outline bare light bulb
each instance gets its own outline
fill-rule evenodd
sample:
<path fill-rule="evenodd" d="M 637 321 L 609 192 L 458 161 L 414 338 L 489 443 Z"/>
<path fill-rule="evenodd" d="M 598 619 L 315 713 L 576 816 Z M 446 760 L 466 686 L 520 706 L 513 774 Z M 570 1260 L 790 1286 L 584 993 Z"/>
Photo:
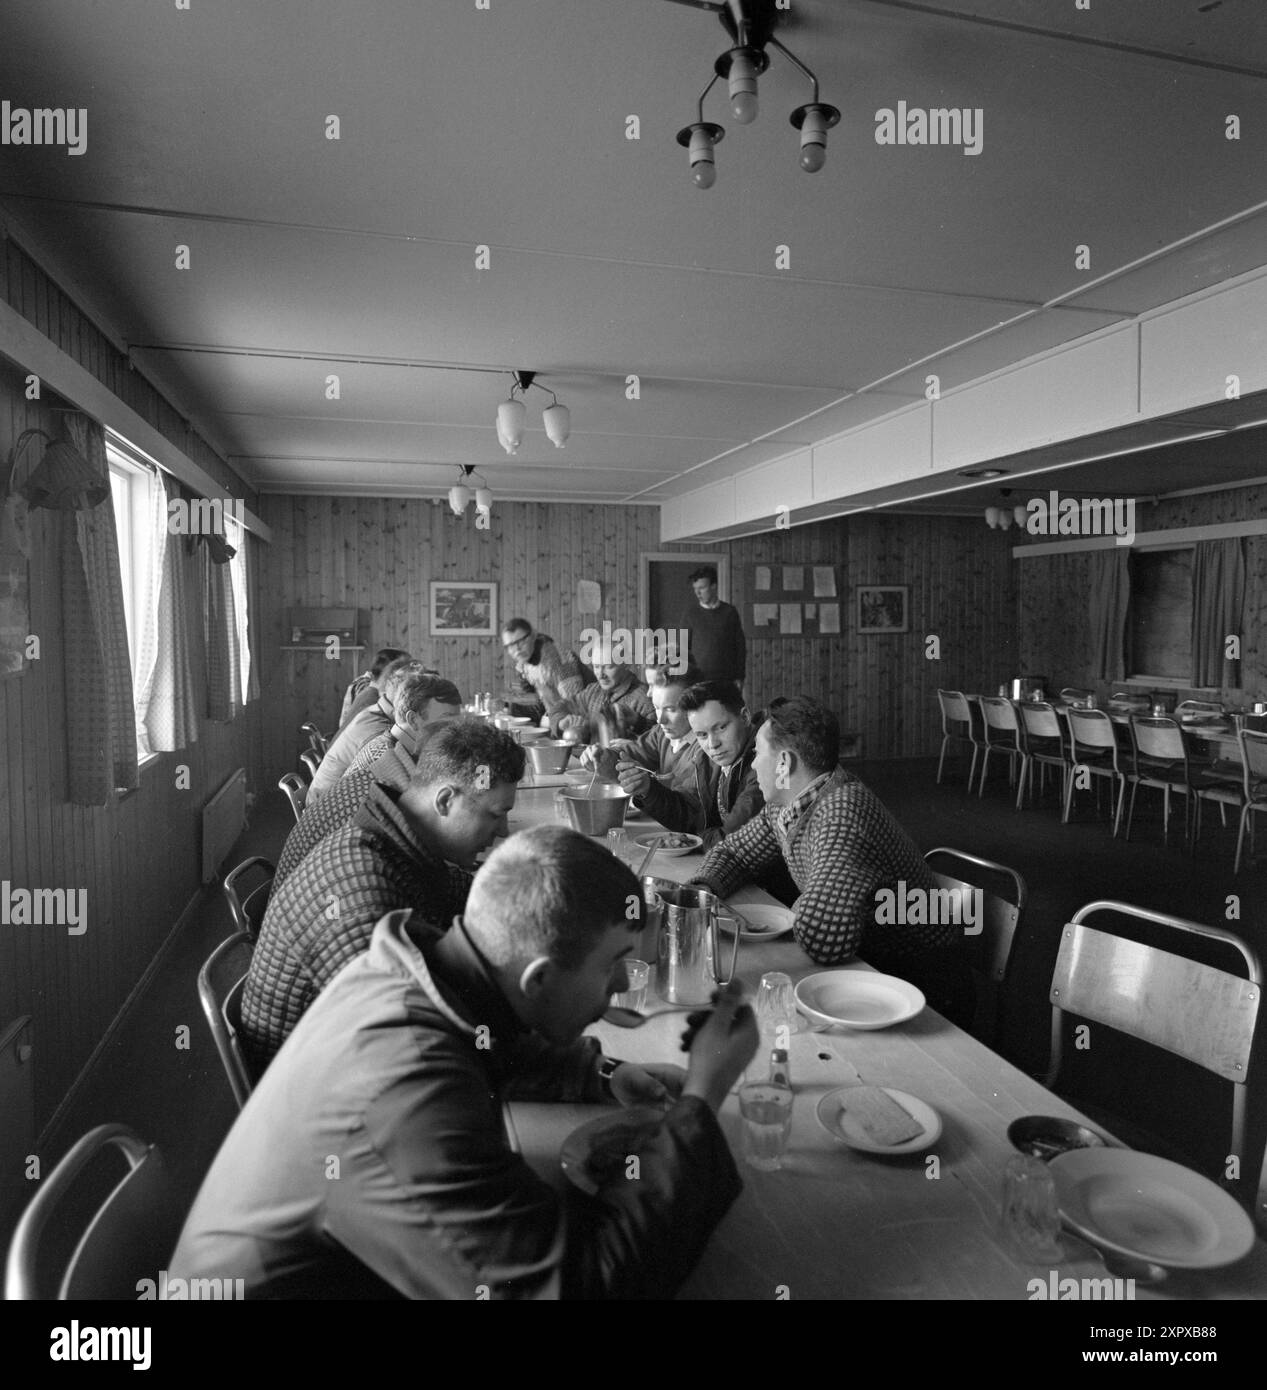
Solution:
<path fill-rule="evenodd" d="M 803 170 L 807 172 L 819 172 L 825 163 L 827 125 L 822 111 L 812 107 L 806 110 L 801 130 L 801 146 L 800 163 Z"/>
<path fill-rule="evenodd" d="M 692 179 L 696 186 L 702 189 L 707 189 L 714 186 L 716 179 L 715 163 L 711 160 L 701 161 L 692 166 Z"/>
<path fill-rule="evenodd" d="M 728 75 L 728 84 L 732 116 L 738 124 L 751 124 L 757 117 L 759 108 L 756 69 L 750 56 L 740 48 L 731 51 L 731 62 Z"/>
<path fill-rule="evenodd" d="M 711 188 L 715 184 L 716 174 L 714 156 L 714 140 L 708 128 L 703 125 L 698 125 L 690 130 L 689 153 L 693 183 L 701 189 Z"/>

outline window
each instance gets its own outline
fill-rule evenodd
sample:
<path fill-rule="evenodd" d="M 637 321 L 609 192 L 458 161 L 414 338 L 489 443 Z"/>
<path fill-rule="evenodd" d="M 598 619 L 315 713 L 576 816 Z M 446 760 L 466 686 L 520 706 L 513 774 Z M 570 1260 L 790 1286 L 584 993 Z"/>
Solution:
<path fill-rule="evenodd" d="M 1130 600 L 1128 624 L 1131 679 L 1159 680 L 1186 685 L 1192 681 L 1193 667 L 1191 636 L 1193 609 L 1193 546 L 1174 549 L 1133 551 L 1130 557 Z"/>

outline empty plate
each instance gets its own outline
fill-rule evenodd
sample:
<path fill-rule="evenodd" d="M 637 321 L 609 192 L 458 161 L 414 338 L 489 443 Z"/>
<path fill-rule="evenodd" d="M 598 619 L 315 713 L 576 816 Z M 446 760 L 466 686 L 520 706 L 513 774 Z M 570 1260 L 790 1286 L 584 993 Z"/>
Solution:
<path fill-rule="evenodd" d="M 1161 1157 L 1124 1149 L 1091 1148 L 1062 1153 L 1050 1162 L 1062 1218 L 1080 1235 L 1106 1249 L 1171 1268 L 1202 1269 L 1230 1264 L 1243 1257 L 1255 1242 L 1254 1228 L 1247 1214 L 1231 1196 L 1198 1173 Z"/>
<path fill-rule="evenodd" d="M 799 1010 L 816 1023 L 827 1025 L 842 1025 L 857 1029 L 880 1029 L 906 1021 L 918 1014 L 925 1006 L 925 997 L 917 987 L 900 978 L 875 972 L 852 969 L 842 969 L 816 973 L 801 980 L 795 987 L 795 995 Z"/>
<path fill-rule="evenodd" d="M 930 1105 L 916 1097 L 888 1086 L 880 1088 L 916 1122 L 923 1127 L 920 1134 L 894 1145 L 885 1145 L 873 1140 L 843 1106 L 849 1091 L 859 1089 L 855 1085 L 830 1091 L 820 1099 L 815 1112 L 820 1125 L 835 1139 L 856 1150 L 882 1154 L 906 1154 L 920 1152 L 929 1147 L 939 1138 L 942 1131 L 942 1118 Z"/>
<path fill-rule="evenodd" d="M 753 904 L 731 905 L 729 909 L 741 922 L 740 939 L 746 941 L 771 940 L 782 936 L 793 930 L 794 915 L 791 909 L 779 905 Z M 731 930 L 727 920 L 723 919 L 719 921 L 719 928 L 727 933 Z"/>

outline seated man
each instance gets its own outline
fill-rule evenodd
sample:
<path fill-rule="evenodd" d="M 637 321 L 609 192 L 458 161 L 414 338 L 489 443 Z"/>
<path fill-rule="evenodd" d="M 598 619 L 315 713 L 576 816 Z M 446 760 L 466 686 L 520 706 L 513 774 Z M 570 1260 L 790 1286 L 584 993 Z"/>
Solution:
<path fill-rule="evenodd" d="M 462 700 L 457 687 L 440 676 L 411 674 L 401 682 L 393 705 L 395 721 L 391 729 L 373 738 L 356 754 L 342 780 L 377 761 L 390 748 L 403 742 L 407 754 L 413 758 L 417 752 L 417 738 L 421 730 L 430 723 L 459 716 L 462 711 Z"/>
<path fill-rule="evenodd" d="M 351 823 L 325 837 L 270 896 L 242 998 L 242 1034 L 252 1060 L 260 1067 L 270 1060 L 318 993 L 343 965 L 366 949 L 375 922 L 387 912 L 403 907 L 415 908 L 418 918 L 444 927 L 462 910 L 476 856 L 509 831 L 507 821 L 525 763 L 523 751 L 509 736 L 474 718 L 451 719 L 424 744 L 415 774 L 403 792 L 376 783 Z"/>
<path fill-rule="evenodd" d="M 963 924 L 884 926 L 877 921 L 878 893 L 936 889 L 936 883 L 912 841 L 874 794 L 851 773 L 839 766 L 839 723 L 834 713 L 814 700 L 802 696 L 773 702 L 756 738 L 755 768 L 765 799 L 765 809 L 711 850 L 694 882 L 724 897 L 783 860 L 801 892 L 794 905 L 794 937 L 814 962 L 834 966 L 861 954 L 874 968 L 906 978 L 924 990 L 930 1004 L 958 1020 L 971 1019 L 973 990 L 963 940 Z"/>
<path fill-rule="evenodd" d="M 622 787 L 632 794 L 633 805 L 644 810 L 644 797 L 655 781 L 697 807 L 697 818 L 703 820 L 703 807 L 714 803 L 720 770 L 705 754 L 691 728 L 688 714 L 680 708 L 681 695 L 697 681 L 692 671 L 676 675 L 659 668 L 648 668 L 649 675 L 654 672 L 650 693 L 657 721 L 653 728 L 635 740 L 623 740 L 613 746 L 615 773 Z M 587 749 L 581 760 L 585 766 L 601 766 L 592 749 Z"/>
<path fill-rule="evenodd" d="M 655 710 L 645 688 L 626 664 L 613 661 L 610 646 L 595 644 L 591 664 L 597 682 L 585 688 L 550 719 L 551 730 L 555 737 L 568 730 L 575 730 L 580 741 L 588 743 L 607 737 L 636 738 L 654 725 Z"/>
<path fill-rule="evenodd" d="M 379 693 L 377 682 L 386 666 L 397 659 L 410 657 L 408 653 L 401 649 L 386 647 L 378 651 L 370 669 L 357 676 L 347 687 L 340 713 L 338 726 L 341 730 L 357 712 L 376 702 Z M 375 688 L 373 697 L 367 700 L 359 699 L 371 686 Z"/>
<path fill-rule="evenodd" d="M 307 804 L 311 805 L 329 792 L 348 769 L 356 755 L 365 744 L 382 733 L 389 731 L 394 721 L 394 703 L 401 683 L 409 674 L 425 674 L 424 665 L 409 658 L 403 658 L 389 664 L 384 670 L 378 681 L 379 696 L 370 707 L 360 711 L 336 734 L 320 764 L 307 793 Z"/>
<path fill-rule="evenodd" d="M 696 684 L 682 692 L 678 701 L 699 744 L 715 770 L 711 786 L 706 791 L 698 786 L 695 791 L 674 789 L 652 779 L 641 793 L 637 804 L 667 829 L 701 835 L 707 848 L 746 823 L 761 810 L 764 800 L 752 764 L 755 753 L 755 729 L 733 681 L 713 681 Z"/>
<path fill-rule="evenodd" d="M 583 1032 L 627 984 L 624 965 L 639 938 L 642 900 L 632 873 L 594 840 L 549 824 L 522 832 L 498 847 L 477 873 L 464 916 L 447 934 L 396 911 L 377 923 L 369 950 L 340 973 L 304 1017 L 249 1100 L 211 1166 L 170 1262 L 174 1278 L 242 1278 L 247 1298 L 665 1298 L 685 1279 L 742 1185 L 715 1112 L 755 1051 L 758 1031 L 738 985 L 728 989 L 691 1039 L 688 1068 L 613 1062 Z M 593 1196 L 549 1186 L 508 1146 L 501 1101 L 512 1098 L 670 1107 L 640 1123 L 625 1140 L 639 1155 L 641 1176 L 629 1178 L 625 1166 Z"/>
<path fill-rule="evenodd" d="M 514 618 L 503 624 L 501 644 L 514 665 L 508 696 L 511 712 L 517 716 L 537 718 L 552 716 L 570 699 L 579 694 L 588 683 L 586 670 L 574 652 L 562 652 L 549 636 L 535 632 L 527 619 Z"/>

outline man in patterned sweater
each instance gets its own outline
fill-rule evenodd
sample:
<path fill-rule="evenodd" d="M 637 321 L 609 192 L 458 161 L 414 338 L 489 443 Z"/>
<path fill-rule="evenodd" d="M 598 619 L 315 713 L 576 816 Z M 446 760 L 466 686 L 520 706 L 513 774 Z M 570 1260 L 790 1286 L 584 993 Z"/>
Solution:
<path fill-rule="evenodd" d="M 446 928 L 463 909 L 476 856 L 509 830 L 507 820 L 524 767 L 523 749 L 508 736 L 475 719 L 453 719 L 428 740 L 419 757 L 417 771 L 403 792 L 376 783 L 351 823 L 324 838 L 271 896 L 242 997 L 242 1032 L 253 1061 L 261 1068 L 272 1058 L 313 1000 L 342 966 L 367 949 L 374 924 L 387 912 L 409 906 L 418 919 Z"/>
<path fill-rule="evenodd" d="M 575 729 L 581 741 L 588 744 L 613 736 L 625 739 L 636 738 L 653 726 L 656 718 L 655 708 L 645 688 L 627 665 L 613 661 L 610 645 L 595 644 L 591 657 L 591 664 L 597 684 L 588 686 L 551 717 L 550 726 L 554 737 L 567 730 Z"/>
<path fill-rule="evenodd" d="M 773 702 L 757 735 L 754 768 L 765 798 L 764 810 L 710 851 L 694 882 L 724 897 L 784 860 L 800 892 L 794 906 L 794 933 L 799 944 L 816 964 L 837 965 L 860 953 L 874 967 L 912 981 L 924 991 L 931 1005 L 957 1021 L 972 1019 L 973 990 L 960 922 L 883 925 L 893 913 L 877 913 L 883 889 L 908 902 L 911 889 L 929 894 L 923 901 L 934 903 L 936 883 L 912 841 L 879 800 L 860 780 L 839 765 L 839 727 L 836 715 L 816 701 L 803 696 Z"/>
<path fill-rule="evenodd" d="M 461 715 L 461 694 L 453 683 L 437 675 L 410 674 L 401 684 L 394 703 L 394 723 L 391 728 L 372 739 L 358 752 L 341 780 L 377 761 L 392 747 L 403 743 L 409 756 L 416 756 L 420 731 L 429 724 Z"/>
<path fill-rule="evenodd" d="M 509 696 L 512 712 L 531 717 L 554 716 L 571 699 L 580 693 L 592 679 L 574 651 L 562 651 L 549 636 L 534 631 L 530 623 L 525 618 L 512 618 L 503 625 L 501 644 L 515 666 Z"/>

